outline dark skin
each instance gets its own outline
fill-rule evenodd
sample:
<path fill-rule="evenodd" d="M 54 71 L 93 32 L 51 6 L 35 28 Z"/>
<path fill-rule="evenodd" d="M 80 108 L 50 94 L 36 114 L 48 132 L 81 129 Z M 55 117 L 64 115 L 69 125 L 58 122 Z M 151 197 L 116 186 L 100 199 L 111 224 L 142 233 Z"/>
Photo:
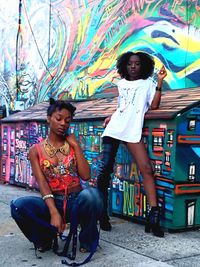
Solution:
<path fill-rule="evenodd" d="M 142 140 L 141 141 L 137 143 L 133 143 L 127 142 L 126 144 L 129 151 L 134 158 L 141 173 L 143 178 L 143 184 L 147 195 L 148 201 L 151 207 L 153 207 L 157 206 L 157 202 L 156 191 L 154 180 L 154 176 L 150 161 L 144 144 Z M 141 75 L 140 76 L 141 70 L 141 65 L 139 56 L 135 55 L 132 55 L 129 60 L 128 64 L 127 65 L 127 71 L 129 76 L 128 80 L 133 81 L 140 79 Z M 158 109 L 160 104 L 161 98 L 161 91 L 156 91 L 150 108 L 153 109 Z M 166 70 L 163 65 L 158 74 L 158 80 L 157 85 L 160 89 L 162 86 L 163 80 L 166 76 L 167 74 Z M 104 124 L 104 128 L 108 124 L 111 118 L 112 117 L 109 117 L 105 119 Z"/>
<path fill-rule="evenodd" d="M 77 167 L 78 173 L 83 180 L 90 180 L 90 168 L 89 164 L 84 156 L 81 148 L 76 139 L 74 134 L 69 134 L 67 137 L 64 135 L 68 129 L 72 118 L 70 111 L 66 109 L 59 110 L 55 111 L 52 115 L 47 117 L 47 119 L 50 128 L 50 132 L 48 138 L 51 144 L 56 148 L 63 146 L 66 140 L 73 149 L 74 149 L 77 163 Z M 39 156 L 36 147 L 32 146 L 29 153 L 29 156 L 31 163 L 33 173 L 37 180 L 39 186 L 40 192 L 42 196 L 52 194 L 52 192 L 42 171 L 39 162 Z M 65 228 L 65 225 L 61 216 L 57 209 L 53 198 L 49 198 L 45 200 L 45 201 L 49 209 L 51 219 L 50 223 L 57 228 L 59 233 L 63 232 Z M 58 159 L 56 156 L 50 159 L 56 164 L 58 164 Z M 43 142 L 39 144 L 43 152 L 44 151 Z"/>
<path fill-rule="evenodd" d="M 132 81 L 140 79 L 140 75 L 141 65 L 139 56 L 135 55 L 132 55 L 129 60 L 127 67 L 127 71 L 129 75 L 129 80 Z M 156 91 L 154 98 L 151 104 L 151 109 L 158 109 L 160 104 L 161 96 L 161 91 Z M 158 79 L 157 86 L 160 88 L 162 88 L 163 79 L 166 77 L 167 73 L 164 66 L 163 65 L 158 74 Z"/>
<path fill-rule="evenodd" d="M 128 64 L 127 65 L 127 71 L 129 75 L 129 80 L 132 81 L 140 79 L 140 73 L 141 65 L 140 61 L 139 56 L 135 55 L 132 55 L 129 60 Z M 160 104 L 161 98 L 161 91 L 156 91 L 154 98 L 152 101 L 150 109 L 158 109 Z M 163 65 L 158 74 L 158 79 L 157 86 L 160 88 L 162 88 L 163 79 L 168 75 L 164 66 Z M 109 122 L 111 118 L 112 117 L 107 117 L 104 121 L 103 127 L 104 126 L 105 128 L 106 126 Z"/>

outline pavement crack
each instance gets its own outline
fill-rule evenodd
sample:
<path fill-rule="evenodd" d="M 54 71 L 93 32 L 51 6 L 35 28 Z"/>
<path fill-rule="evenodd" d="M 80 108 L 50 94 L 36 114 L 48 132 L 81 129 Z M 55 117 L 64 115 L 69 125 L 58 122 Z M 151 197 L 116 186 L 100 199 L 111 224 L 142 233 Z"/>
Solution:
<path fill-rule="evenodd" d="M 0 203 L 10 206 L 8 205 L 10 204 L 4 201 L 0 200 Z"/>
<path fill-rule="evenodd" d="M 148 258 L 159 262 L 160 260 L 156 258 L 149 256 L 148 256 L 145 254 L 132 249 L 127 248 L 121 245 L 117 244 L 113 242 L 108 241 L 104 239 L 101 238 L 99 239 L 105 242 L 116 246 L 124 249 L 127 251 L 133 252 L 137 254 Z"/>
<path fill-rule="evenodd" d="M 172 259 L 163 260 L 163 262 L 169 262 L 173 260 L 173 261 L 178 260 L 187 259 L 200 256 L 200 254 L 192 254 L 194 255 L 190 255 L 181 257 L 172 258 Z"/>

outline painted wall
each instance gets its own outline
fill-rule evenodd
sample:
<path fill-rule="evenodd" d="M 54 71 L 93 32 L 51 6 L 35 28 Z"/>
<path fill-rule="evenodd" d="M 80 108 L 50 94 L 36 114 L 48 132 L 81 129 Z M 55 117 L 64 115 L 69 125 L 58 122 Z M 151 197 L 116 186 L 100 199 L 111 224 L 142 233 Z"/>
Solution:
<path fill-rule="evenodd" d="M 147 52 L 154 56 L 157 68 L 164 64 L 169 72 L 164 85 L 165 89 L 181 89 L 200 86 L 199 74 L 200 42 L 199 26 L 200 22 L 200 4 L 198 0 L 158 0 L 65 0 L 18 0 L 1 1 L 0 10 L 0 103 L 13 110 L 25 109 L 38 102 L 48 100 L 50 96 L 67 98 L 86 99 L 91 96 L 100 97 L 113 91 L 119 78 L 115 70 L 116 59 L 122 52 L 138 50 Z"/>

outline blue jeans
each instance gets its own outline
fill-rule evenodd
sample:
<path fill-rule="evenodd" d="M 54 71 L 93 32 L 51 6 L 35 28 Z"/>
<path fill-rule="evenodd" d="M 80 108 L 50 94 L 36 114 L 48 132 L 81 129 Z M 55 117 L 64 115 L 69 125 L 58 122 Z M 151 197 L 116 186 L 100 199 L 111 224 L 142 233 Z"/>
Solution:
<path fill-rule="evenodd" d="M 97 181 L 97 188 L 102 192 L 104 201 L 104 209 L 102 215 L 102 219 L 108 219 L 107 211 L 108 205 L 108 189 L 113 171 L 116 156 L 117 152 L 120 142 L 120 140 L 105 136 L 104 138 L 103 136 L 103 147 L 102 158 L 98 172 Z"/>
<path fill-rule="evenodd" d="M 50 219 L 50 215 L 49 210 L 47 206 L 41 197 L 30 196 L 19 198 L 11 202 L 11 215 L 17 224 L 29 241 L 33 242 L 36 247 L 44 246 L 47 242 L 51 242 L 54 236 L 56 231 L 56 227 L 49 225 Z M 101 215 L 103 208 L 103 202 L 101 193 L 95 188 L 89 187 L 78 193 L 71 193 L 68 197 L 67 203 L 66 222 L 70 222 L 70 214 L 75 204 L 77 206 L 77 212 L 78 222 L 81 226 L 81 230 L 79 236 L 80 242 L 88 246 L 96 239 L 98 235 L 97 222 Z M 55 203 L 60 214 L 63 215 L 63 196 L 55 196 Z"/>

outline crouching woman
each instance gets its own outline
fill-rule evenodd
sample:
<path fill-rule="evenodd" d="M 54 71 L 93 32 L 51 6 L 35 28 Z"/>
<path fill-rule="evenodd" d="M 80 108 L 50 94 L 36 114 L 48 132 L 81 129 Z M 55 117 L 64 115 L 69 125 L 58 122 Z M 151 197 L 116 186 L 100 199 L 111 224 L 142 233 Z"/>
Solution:
<path fill-rule="evenodd" d="M 56 233 L 56 235 L 62 234 L 65 229 L 66 222 L 70 222 L 71 226 L 70 231 L 75 235 L 76 229 L 76 225 L 80 223 L 81 229 L 79 234 L 80 248 L 81 252 L 89 251 L 97 245 L 99 236 L 97 226 L 97 222 L 101 215 L 103 208 L 103 201 L 97 189 L 89 187 L 82 190 L 80 178 L 86 181 L 90 179 L 90 167 L 76 139 L 74 134 L 66 134 L 73 116 L 76 109 L 71 103 L 59 100 L 55 101 L 52 97 L 47 112 L 47 119 L 50 129 L 49 134 L 46 139 L 37 144 L 33 145 L 30 149 L 29 156 L 31 163 L 33 173 L 36 178 L 42 197 L 29 196 L 19 198 L 11 202 L 11 214 L 19 227 L 27 238 L 34 243 L 35 249 L 43 252 L 52 248 L 52 244 Z"/>

